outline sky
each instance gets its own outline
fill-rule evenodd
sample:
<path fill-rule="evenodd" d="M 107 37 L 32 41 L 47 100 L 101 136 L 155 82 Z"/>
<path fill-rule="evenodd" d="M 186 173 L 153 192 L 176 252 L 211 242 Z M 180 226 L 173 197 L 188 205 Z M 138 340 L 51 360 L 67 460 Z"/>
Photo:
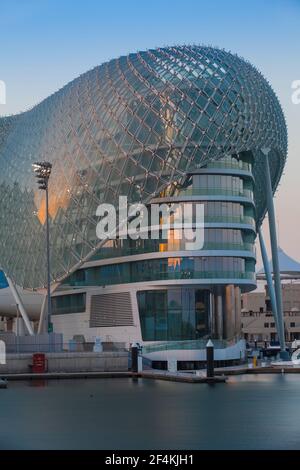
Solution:
<path fill-rule="evenodd" d="M 276 212 L 280 246 L 291 256 L 300 260 L 300 106 L 292 103 L 292 82 L 300 79 L 300 0 L 134 0 L 0 0 L 0 80 L 5 81 L 7 94 L 6 104 L 0 104 L 0 116 L 17 113 L 33 106 L 82 73 L 107 60 L 132 52 L 160 46 L 179 44 L 204 44 L 222 47 L 250 60 L 268 79 L 280 100 L 287 120 L 289 139 L 289 150 L 286 168 L 275 198 Z M 263 228 L 268 248 L 268 227 L 265 221 Z M 258 265 L 261 257 L 258 248 Z"/>

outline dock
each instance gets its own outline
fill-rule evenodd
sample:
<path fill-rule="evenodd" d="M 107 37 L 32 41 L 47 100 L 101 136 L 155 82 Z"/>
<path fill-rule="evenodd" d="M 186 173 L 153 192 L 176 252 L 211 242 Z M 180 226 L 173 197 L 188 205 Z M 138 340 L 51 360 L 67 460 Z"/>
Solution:
<path fill-rule="evenodd" d="M 207 377 L 205 373 L 199 374 L 188 373 L 182 372 L 174 372 L 157 370 L 151 369 L 153 370 L 147 370 L 135 375 L 137 375 L 143 378 L 159 380 L 173 381 L 177 382 L 196 383 L 208 383 L 212 384 L 217 383 L 224 383 L 227 381 L 227 377 L 223 374 L 218 375 L 213 377 Z"/>
<path fill-rule="evenodd" d="M 219 376 L 225 374 L 228 376 L 238 375 L 261 374 L 280 374 L 284 373 L 289 374 L 300 374 L 300 366 L 268 366 L 270 365 L 264 366 L 259 366 L 251 368 L 244 365 L 237 366 L 222 368 L 215 368 L 215 375 Z"/>
<path fill-rule="evenodd" d="M 54 380 L 65 379 L 72 379 L 105 378 L 128 378 L 132 377 L 132 373 L 130 371 L 126 372 L 119 371 L 121 372 L 114 371 L 108 372 L 98 371 L 100 372 L 90 371 L 84 371 L 82 372 L 56 372 L 34 373 L 11 373 L 1 376 L 5 379 L 2 381 L 11 380 L 41 380 L 39 379 L 45 380 L 56 379 Z"/>
<path fill-rule="evenodd" d="M 33 373 L 11 373 L 4 376 L 2 382 L 6 384 L 6 381 L 27 380 L 42 380 L 85 379 L 90 379 L 95 378 L 99 379 L 104 378 L 144 378 L 158 380 L 163 380 L 179 382 L 194 383 L 223 383 L 227 381 L 227 377 L 223 374 L 219 374 L 214 377 L 206 377 L 205 373 L 198 374 L 183 372 L 174 372 L 151 369 L 136 373 L 130 371 L 126 372 L 87 372 L 57 372 Z"/>
<path fill-rule="evenodd" d="M 138 378 L 169 381 L 191 383 L 206 383 L 211 384 L 226 383 L 230 376 L 257 374 L 300 374 L 300 367 L 289 367 L 259 366 L 250 368 L 245 365 L 241 365 L 223 368 L 215 368 L 214 373 L 214 377 L 207 377 L 205 369 L 197 371 L 171 371 L 155 369 L 146 369 L 140 372 L 124 371 L 98 371 L 54 372 L 34 373 L 30 372 L 26 373 L 9 373 L 1 375 L 0 384 L 0 388 L 6 388 L 9 381 L 26 380 L 54 380 L 77 379 L 94 379 L 117 378 Z"/>

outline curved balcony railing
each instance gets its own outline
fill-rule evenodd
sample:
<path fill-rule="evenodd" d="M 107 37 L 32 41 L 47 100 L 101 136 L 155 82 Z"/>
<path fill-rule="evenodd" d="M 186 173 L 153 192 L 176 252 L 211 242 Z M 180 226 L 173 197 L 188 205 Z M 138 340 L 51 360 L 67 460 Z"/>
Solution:
<path fill-rule="evenodd" d="M 250 172 L 252 171 L 252 167 L 251 163 L 242 162 L 240 159 L 240 161 L 235 163 L 233 162 L 223 162 L 220 160 L 215 160 L 217 161 L 212 161 L 207 164 L 206 166 L 207 168 L 211 168 L 222 169 L 222 168 L 227 169 L 241 170 Z"/>
<path fill-rule="evenodd" d="M 255 247 L 253 243 L 232 243 L 212 242 L 205 242 L 203 247 L 202 250 L 229 250 L 248 251 L 255 252 Z"/>
<path fill-rule="evenodd" d="M 251 281 L 255 279 L 255 272 L 223 271 L 189 271 L 174 272 L 139 272 L 131 274 L 126 274 L 115 276 L 107 276 L 104 278 L 100 277 L 78 281 L 65 280 L 64 285 L 81 287 L 90 286 L 123 284 L 130 283 L 142 282 L 176 280 L 219 279 L 247 280 Z"/>
<path fill-rule="evenodd" d="M 249 216 L 233 216 L 213 215 L 205 215 L 204 218 L 204 224 L 207 223 L 220 223 L 218 222 L 225 223 L 234 223 L 251 225 L 255 228 L 255 221 L 253 217 Z"/>
<path fill-rule="evenodd" d="M 169 350 L 194 350 L 205 349 L 208 339 L 197 339 L 195 340 L 178 341 L 174 341 L 160 342 L 151 344 L 143 345 L 143 353 L 147 354 L 148 353 Z M 216 349 L 222 349 L 227 348 L 228 344 L 226 340 L 213 339 L 213 344 Z"/>
<path fill-rule="evenodd" d="M 173 242 L 165 242 L 159 241 L 155 244 L 144 245 L 143 247 L 110 248 L 106 248 L 104 247 L 97 252 L 90 260 L 91 261 L 112 258 L 127 256 L 139 255 L 139 254 L 172 252 L 181 251 L 186 251 L 185 242 L 179 239 L 177 244 L 176 240 Z M 227 250 L 250 251 L 255 254 L 255 247 L 253 243 L 237 243 L 205 242 L 201 250 L 197 250 L 195 251 L 208 250 Z"/>
<path fill-rule="evenodd" d="M 233 189 L 223 189 L 219 187 L 215 188 L 203 188 L 185 189 L 181 189 L 175 192 L 174 197 L 187 196 L 209 196 L 213 195 L 220 196 L 246 197 L 252 199 L 253 199 L 253 191 L 250 189 L 237 190 Z"/>

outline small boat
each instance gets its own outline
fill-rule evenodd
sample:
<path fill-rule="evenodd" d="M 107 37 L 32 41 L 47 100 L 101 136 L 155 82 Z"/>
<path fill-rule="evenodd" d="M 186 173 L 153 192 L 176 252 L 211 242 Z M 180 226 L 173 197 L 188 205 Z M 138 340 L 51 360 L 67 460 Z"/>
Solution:
<path fill-rule="evenodd" d="M 293 353 L 290 361 L 277 361 L 271 362 L 271 365 L 277 367 L 299 367 L 300 365 L 300 348 L 297 348 Z"/>
<path fill-rule="evenodd" d="M 7 388 L 7 380 L 5 379 L 0 379 L 0 389 L 3 388 Z"/>
<path fill-rule="evenodd" d="M 266 348 L 262 350 L 265 357 L 273 357 L 277 356 L 281 349 L 280 346 L 279 342 L 275 341 L 272 341 Z"/>

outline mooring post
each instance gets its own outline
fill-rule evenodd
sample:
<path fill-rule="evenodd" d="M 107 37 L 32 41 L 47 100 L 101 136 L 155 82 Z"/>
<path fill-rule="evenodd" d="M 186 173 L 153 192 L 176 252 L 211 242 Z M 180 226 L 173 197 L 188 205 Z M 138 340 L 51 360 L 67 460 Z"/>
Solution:
<path fill-rule="evenodd" d="M 135 343 L 134 342 L 131 346 L 131 371 L 135 373 L 139 372 L 138 371 L 138 345 Z"/>
<path fill-rule="evenodd" d="M 206 351 L 207 369 L 207 377 L 214 377 L 214 346 L 212 341 L 210 339 L 206 345 Z"/>

